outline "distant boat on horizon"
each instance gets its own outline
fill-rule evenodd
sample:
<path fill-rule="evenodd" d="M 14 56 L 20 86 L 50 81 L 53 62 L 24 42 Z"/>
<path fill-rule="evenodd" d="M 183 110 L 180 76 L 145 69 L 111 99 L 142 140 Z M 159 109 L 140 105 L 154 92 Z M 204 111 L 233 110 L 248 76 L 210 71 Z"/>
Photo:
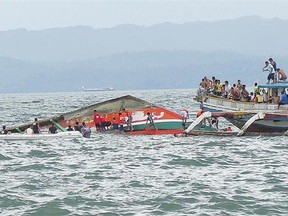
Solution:
<path fill-rule="evenodd" d="M 110 87 L 102 88 L 85 88 L 83 85 L 82 88 L 84 91 L 114 91 L 114 88 Z"/>

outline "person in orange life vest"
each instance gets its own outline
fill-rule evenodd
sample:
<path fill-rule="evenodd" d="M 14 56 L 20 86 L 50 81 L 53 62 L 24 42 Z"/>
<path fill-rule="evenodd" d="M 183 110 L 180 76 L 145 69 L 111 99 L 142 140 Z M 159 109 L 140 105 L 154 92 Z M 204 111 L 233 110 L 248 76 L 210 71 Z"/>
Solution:
<path fill-rule="evenodd" d="M 112 120 L 112 126 L 113 130 L 118 130 L 119 128 L 119 121 L 120 123 L 119 115 L 117 116 L 113 115 Z"/>
<path fill-rule="evenodd" d="M 94 110 L 94 115 L 93 115 L 95 127 L 96 127 L 96 131 L 100 131 L 101 129 L 101 115 L 96 111 L 98 110 Z"/>
<path fill-rule="evenodd" d="M 107 130 L 106 129 L 105 127 L 106 125 L 106 118 L 105 117 L 100 115 L 100 123 L 101 121 L 100 125 L 100 129 L 103 131 Z"/>

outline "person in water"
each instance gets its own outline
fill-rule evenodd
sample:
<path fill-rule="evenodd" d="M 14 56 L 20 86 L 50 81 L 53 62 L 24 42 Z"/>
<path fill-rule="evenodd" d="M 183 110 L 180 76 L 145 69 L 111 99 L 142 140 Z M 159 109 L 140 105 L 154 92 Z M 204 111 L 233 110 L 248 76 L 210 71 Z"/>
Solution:
<path fill-rule="evenodd" d="M 82 132 L 81 131 L 82 126 L 79 125 L 79 122 L 76 122 L 74 128 L 75 132 L 76 131 Z"/>
<path fill-rule="evenodd" d="M 52 124 L 49 128 L 49 133 L 56 134 L 57 132 L 57 128 L 53 122 Z"/>
<path fill-rule="evenodd" d="M 72 125 L 68 125 L 67 131 L 74 131 L 74 129 L 70 126 Z"/>
<path fill-rule="evenodd" d="M 32 129 L 34 134 L 39 134 L 40 132 L 40 127 L 38 121 L 38 120 L 39 119 L 35 118 L 33 124 L 32 125 Z"/>
<path fill-rule="evenodd" d="M 85 122 L 83 122 L 82 125 L 81 132 L 84 138 L 85 137 L 86 138 L 90 138 L 91 132 L 91 131 L 90 127 L 86 126 Z"/>

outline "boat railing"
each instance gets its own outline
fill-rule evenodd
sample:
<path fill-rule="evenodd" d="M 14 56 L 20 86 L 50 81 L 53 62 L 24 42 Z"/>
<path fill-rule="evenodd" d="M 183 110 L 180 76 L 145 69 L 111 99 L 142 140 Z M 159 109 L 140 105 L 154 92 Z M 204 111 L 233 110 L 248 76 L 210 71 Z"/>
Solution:
<path fill-rule="evenodd" d="M 207 105 L 212 106 L 215 108 L 228 109 L 237 111 L 238 110 L 276 110 L 278 109 L 278 105 L 277 104 L 261 103 L 250 102 L 240 101 L 236 101 L 229 99 L 218 97 L 210 96 L 206 96 L 205 100 L 203 100 L 203 104 Z"/>

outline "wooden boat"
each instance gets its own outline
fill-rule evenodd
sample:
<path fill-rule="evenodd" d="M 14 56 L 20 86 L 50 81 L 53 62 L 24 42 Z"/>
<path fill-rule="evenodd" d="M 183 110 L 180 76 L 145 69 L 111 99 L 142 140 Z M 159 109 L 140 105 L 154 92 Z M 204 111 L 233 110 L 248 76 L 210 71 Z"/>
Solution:
<path fill-rule="evenodd" d="M 244 132 L 265 133 L 286 133 L 288 130 L 288 105 L 282 105 L 278 109 L 278 104 L 235 101 L 230 99 L 219 97 L 214 95 L 208 94 L 202 92 L 198 92 L 197 97 L 194 99 L 201 103 L 201 107 L 203 108 L 205 112 L 211 112 L 213 116 L 221 116 L 225 118 L 234 125 L 241 130 L 239 134 L 241 136 Z M 259 85 L 259 89 L 260 88 L 266 89 L 268 94 L 268 99 L 275 91 L 280 92 L 288 88 L 288 82 L 282 82 L 280 83 Z"/>
<path fill-rule="evenodd" d="M 60 130 L 65 131 L 69 125 L 74 126 L 76 122 L 80 123 L 85 122 L 87 126 L 91 127 L 95 127 L 94 122 L 93 115 L 95 110 L 103 116 L 105 116 L 106 121 L 111 123 L 113 121 L 113 117 L 119 114 L 119 112 L 125 113 L 127 111 L 131 112 L 132 118 L 133 131 L 127 131 L 127 124 L 124 124 L 124 130 L 129 134 L 171 134 L 178 133 L 183 131 L 182 118 L 180 114 L 174 112 L 162 107 L 129 95 L 113 99 L 98 103 L 85 107 L 69 112 L 45 119 L 39 121 L 40 127 L 49 127 L 53 122 Z M 149 112 L 153 114 L 154 122 L 158 130 L 151 129 L 151 130 L 145 129 L 148 127 L 147 120 L 147 113 Z M 20 132 L 24 131 L 31 126 L 32 122 L 27 124 L 21 125 L 17 127 L 11 128 L 7 128 L 12 132 Z"/>
<path fill-rule="evenodd" d="M 48 140 L 60 138 L 63 139 L 63 138 L 68 139 L 83 137 L 83 136 L 80 132 L 76 131 L 68 131 L 64 132 L 59 132 L 55 134 L 50 134 L 46 133 L 36 134 L 16 133 L 7 134 L 3 135 L 0 135 L 0 140 Z"/>

